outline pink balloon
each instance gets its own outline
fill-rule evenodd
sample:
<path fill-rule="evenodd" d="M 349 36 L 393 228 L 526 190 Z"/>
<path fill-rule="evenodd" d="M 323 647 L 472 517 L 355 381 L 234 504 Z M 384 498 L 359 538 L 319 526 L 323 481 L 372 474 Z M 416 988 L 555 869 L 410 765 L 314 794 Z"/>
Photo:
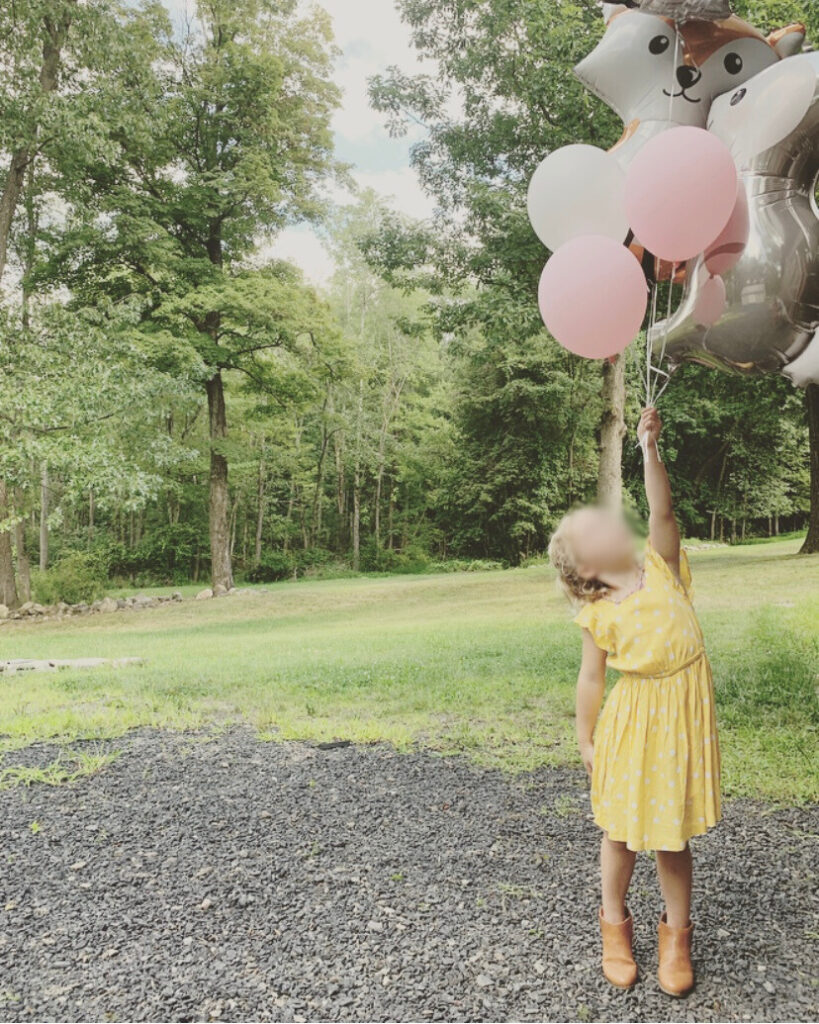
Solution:
<path fill-rule="evenodd" d="M 711 274 L 723 274 L 737 263 L 741 257 L 748 240 L 750 227 L 747 197 L 742 182 L 738 180 L 736 198 L 734 208 L 726 225 L 705 253 L 705 265 Z"/>
<path fill-rule="evenodd" d="M 719 320 L 726 308 L 726 289 L 725 284 L 721 276 L 712 276 L 703 283 L 699 291 L 693 314 L 693 318 L 696 324 L 707 327 L 711 326 Z"/>
<path fill-rule="evenodd" d="M 719 138 L 701 127 L 681 126 L 661 132 L 643 146 L 634 158 L 627 172 L 625 201 L 631 229 L 654 255 L 669 261 L 682 262 L 704 251 L 726 225 L 736 201 L 737 173 L 731 153 Z"/>
<path fill-rule="evenodd" d="M 539 287 L 539 304 L 544 323 L 559 343 L 573 353 L 590 358 L 602 358 L 622 352 L 640 330 L 647 306 L 647 283 L 639 262 L 627 248 L 612 238 L 600 235 L 582 235 L 561 245 L 548 261 L 541 275 Z"/>

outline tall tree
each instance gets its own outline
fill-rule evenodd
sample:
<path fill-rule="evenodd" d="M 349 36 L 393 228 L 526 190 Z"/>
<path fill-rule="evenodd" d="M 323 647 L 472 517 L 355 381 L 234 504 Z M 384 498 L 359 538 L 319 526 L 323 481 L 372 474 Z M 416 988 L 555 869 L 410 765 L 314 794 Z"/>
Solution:
<path fill-rule="evenodd" d="M 408 75 L 393 67 L 371 81 L 370 96 L 375 107 L 385 113 L 393 133 L 405 132 L 416 121 L 425 124 L 427 137 L 413 146 L 413 162 L 426 189 L 435 197 L 438 206 L 427 255 L 450 288 L 466 281 L 478 291 L 471 301 L 446 309 L 448 326 L 466 330 L 479 325 L 486 338 L 515 352 L 506 368 L 520 377 L 522 405 L 515 429 L 525 432 L 529 419 L 527 382 L 537 370 L 524 364 L 527 350 L 540 355 L 543 330 L 536 303 L 537 284 L 547 253 L 531 230 L 526 214 L 526 189 L 533 170 L 551 150 L 578 140 L 606 146 L 618 139 L 619 122 L 602 104 L 588 95 L 573 74 L 572 66 L 588 52 L 604 28 L 595 5 L 578 3 L 534 4 L 517 0 L 397 0 L 419 54 L 436 62 L 438 76 Z M 620 495 L 625 374 L 621 359 L 597 378 L 600 451 L 598 489 L 601 499 Z M 511 475 L 506 487 L 517 491 L 521 507 L 538 501 L 536 480 L 530 474 Z M 501 337 L 500 323 L 515 325 Z M 537 459 L 541 466 L 550 458 L 544 450 Z M 509 419 L 504 418 L 502 430 L 508 439 Z"/>
<path fill-rule="evenodd" d="M 26 173 L 37 151 L 37 141 L 43 117 L 43 101 L 56 89 L 62 49 L 76 2 L 49 4 L 34 1 L 5 6 L 0 13 L 0 37 L 8 41 L 4 63 L 4 77 L 8 83 L 4 90 L 0 131 L 0 151 L 10 153 L 0 196 L 0 285 L 5 273 L 12 223 L 20 198 Z M 0 602 L 14 608 L 19 602 L 15 577 L 12 547 L 12 532 L 15 520 L 5 479 L 0 481 Z"/>
<path fill-rule="evenodd" d="M 210 539 L 212 580 L 215 588 L 230 588 L 233 579 L 230 542 L 225 372 L 257 373 L 261 354 L 305 334 L 314 338 L 320 314 L 314 300 L 284 273 L 254 269 L 247 260 L 288 224 L 322 215 L 322 182 L 341 168 L 333 161 L 330 119 L 340 94 L 330 80 L 332 48 L 328 16 L 314 7 L 305 15 L 296 0 L 210 0 L 200 3 L 183 39 L 174 38 L 153 4 L 134 32 L 134 24 L 85 92 L 99 134 L 64 155 L 61 184 L 84 224 L 64 236 L 61 256 L 71 251 L 69 283 L 78 302 L 93 302 L 96 293 L 141 295 L 146 328 L 173 351 L 162 358 L 195 364 L 207 397 L 210 441 Z"/>
<path fill-rule="evenodd" d="M 809 428 L 810 472 L 810 514 L 808 530 L 800 552 L 807 554 L 819 552 L 819 385 L 811 384 L 806 388 L 805 401 Z"/>

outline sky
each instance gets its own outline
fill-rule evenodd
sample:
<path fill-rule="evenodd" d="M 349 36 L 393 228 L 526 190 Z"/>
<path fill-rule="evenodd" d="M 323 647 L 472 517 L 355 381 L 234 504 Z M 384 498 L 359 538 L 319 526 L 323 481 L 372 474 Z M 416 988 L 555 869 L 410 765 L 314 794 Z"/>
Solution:
<path fill-rule="evenodd" d="M 337 158 L 353 166 L 352 175 L 361 186 L 370 187 L 386 198 L 393 197 L 395 206 L 408 215 L 423 219 L 432 212 L 432 202 L 423 193 L 410 163 L 409 148 L 420 136 L 420 128 L 399 139 L 391 139 L 383 125 L 383 117 L 369 107 L 367 96 L 367 78 L 394 64 L 409 72 L 423 70 L 409 39 L 409 30 L 401 22 L 391 0 L 316 0 L 332 17 L 335 40 L 342 53 L 335 63 L 334 79 L 343 91 L 342 106 L 334 113 L 333 124 Z M 333 270 L 332 261 L 316 233 L 308 227 L 295 227 L 282 233 L 270 251 L 276 257 L 291 260 L 300 266 L 309 280 L 318 285 L 326 284 Z M 193 7 L 193 0 L 164 0 L 174 19 L 181 17 L 187 4 Z M 349 193 L 334 190 L 333 199 L 340 203 L 353 201 Z"/>

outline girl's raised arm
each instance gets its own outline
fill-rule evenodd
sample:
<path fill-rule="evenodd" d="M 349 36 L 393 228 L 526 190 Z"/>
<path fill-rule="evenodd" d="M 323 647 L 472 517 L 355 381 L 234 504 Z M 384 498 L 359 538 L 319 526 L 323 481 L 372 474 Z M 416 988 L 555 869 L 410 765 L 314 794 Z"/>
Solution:
<path fill-rule="evenodd" d="M 649 509 L 649 537 L 652 545 L 679 578 L 680 556 L 680 535 L 678 525 L 674 514 L 669 480 L 664 466 L 659 457 L 657 444 L 662 426 L 657 410 L 650 407 L 642 410 L 637 436 L 644 441 L 644 480 Z"/>

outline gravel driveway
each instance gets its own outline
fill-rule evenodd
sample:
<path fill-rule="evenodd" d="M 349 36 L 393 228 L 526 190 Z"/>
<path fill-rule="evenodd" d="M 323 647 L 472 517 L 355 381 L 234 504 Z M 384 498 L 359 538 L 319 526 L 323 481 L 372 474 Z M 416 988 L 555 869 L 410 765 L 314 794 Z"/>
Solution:
<path fill-rule="evenodd" d="M 751 801 L 725 801 L 723 821 L 707 836 L 695 838 L 695 990 L 683 1001 L 665 996 L 656 983 L 656 922 L 661 908 L 653 862 L 640 854 L 630 904 L 636 920 L 635 953 L 643 975 L 629 994 L 610 989 L 599 970 L 597 828 L 590 819 L 586 773 L 570 768 L 545 768 L 513 778 L 428 753 L 398 754 L 384 744 L 323 749 L 300 742 L 258 742 L 251 729 L 238 727 L 222 733 L 174 733 L 143 729 L 104 743 L 74 743 L 72 750 L 122 750 L 100 773 L 56 788 L 41 784 L 0 791 L 0 1021 L 124 1021 L 279 1020 L 448 1021 L 814 1021 L 819 1003 L 819 808 L 775 810 Z M 3 766 L 53 762 L 58 748 L 41 743 L 5 756 Z"/>

